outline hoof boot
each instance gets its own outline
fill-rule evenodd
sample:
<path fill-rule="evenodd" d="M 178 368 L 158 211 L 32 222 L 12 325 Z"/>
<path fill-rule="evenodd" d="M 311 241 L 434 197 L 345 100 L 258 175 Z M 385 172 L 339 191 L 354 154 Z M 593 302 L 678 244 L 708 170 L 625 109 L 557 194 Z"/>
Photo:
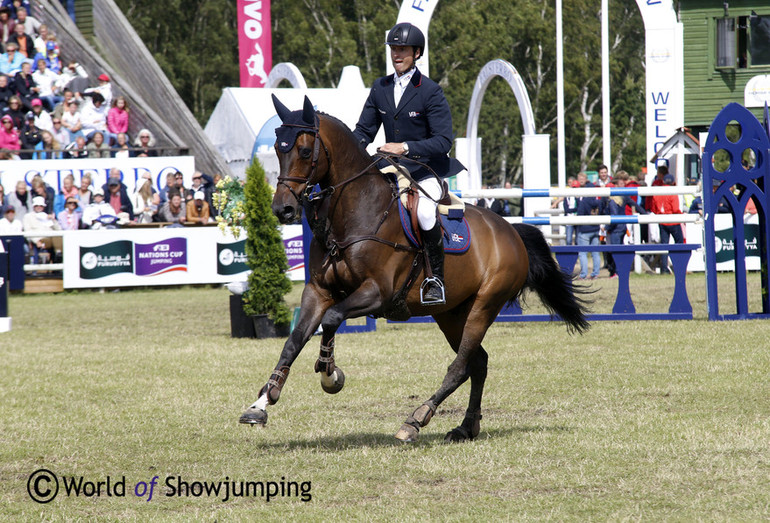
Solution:
<path fill-rule="evenodd" d="M 415 442 L 418 438 L 419 433 L 419 429 L 412 425 L 404 423 L 399 430 L 395 435 L 395 438 L 401 441 L 406 443 Z"/>

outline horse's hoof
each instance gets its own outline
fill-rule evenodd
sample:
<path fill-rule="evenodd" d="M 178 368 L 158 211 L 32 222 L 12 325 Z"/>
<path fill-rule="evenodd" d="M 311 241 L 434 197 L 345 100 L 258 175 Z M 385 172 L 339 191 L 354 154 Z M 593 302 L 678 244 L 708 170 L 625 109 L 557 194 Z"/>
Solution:
<path fill-rule="evenodd" d="M 447 433 L 444 439 L 445 443 L 458 443 L 468 441 L 473 439 L 466 429 L 460 426 Z"/>
<path fill-rule="evenodd" d="M 395 435 L 395 438 L 405 443 L 409 443 L 417 441 L 419 433 L 418 429 L 412 425 L 404 423 L 399 430 Z"/>
<path fill-rule="evenodd" d="M 268 416 L 266 410 L 250 407 L 240 416 L 239 423 L 251 425 L 252 427 L 256 425 L 265 426 L 267 422 Z"/>
<path fill-rule="evenodd" d="M 339 392 L 343 389 L 345 382 L 345 376 L 342 370 L 338 367 L 336 367 L 331 376 L 326 376 L 326 374 L 322 372 L 321 383 L 322 389 L 329 394 L 335 394 Z"/>

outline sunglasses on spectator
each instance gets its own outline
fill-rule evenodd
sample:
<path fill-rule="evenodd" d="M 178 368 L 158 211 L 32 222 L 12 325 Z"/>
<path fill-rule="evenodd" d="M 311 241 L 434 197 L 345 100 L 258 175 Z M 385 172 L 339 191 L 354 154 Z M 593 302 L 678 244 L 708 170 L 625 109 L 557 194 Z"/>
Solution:
<path fill-rule="evenodd" d="M 146 135 L 143 135 L 139 137 L 142 139 L 149 139 L 150 137 Z"/>
<path fill-rule="evenodd" d="M 53 124 L 61 124 L 61 121 L 57 120 L 55 120 L 54 119 Z"/>

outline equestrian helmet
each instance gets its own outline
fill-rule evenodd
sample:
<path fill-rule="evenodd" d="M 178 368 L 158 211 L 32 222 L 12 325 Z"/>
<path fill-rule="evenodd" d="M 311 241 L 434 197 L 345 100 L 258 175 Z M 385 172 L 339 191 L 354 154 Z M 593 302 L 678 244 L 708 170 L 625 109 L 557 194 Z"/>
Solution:
<path fill-rule="evenodd" d="M 411 46 L 420 49 L 420 56 L 424 55 L 425 38 L 421 30 L 417 27 L 409 23 L 402 22 L 395 25 L 388 33 L 386 41 L 386 45 L 406 46 Z"/>

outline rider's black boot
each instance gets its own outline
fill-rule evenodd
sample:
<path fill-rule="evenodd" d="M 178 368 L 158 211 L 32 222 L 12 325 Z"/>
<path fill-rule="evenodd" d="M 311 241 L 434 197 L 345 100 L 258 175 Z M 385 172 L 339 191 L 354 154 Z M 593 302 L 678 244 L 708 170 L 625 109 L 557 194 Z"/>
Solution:
<path fill-rule="evenodd" d="M 438 222 L 431 230 L 423 232 L 424 245 L 433 276 L 433 278 L 426 278 L 421 287 L 421 297 L 423 305 L 438 305 L 445 304 L 444 271 L 444 250 L 441 226 Z"/>

